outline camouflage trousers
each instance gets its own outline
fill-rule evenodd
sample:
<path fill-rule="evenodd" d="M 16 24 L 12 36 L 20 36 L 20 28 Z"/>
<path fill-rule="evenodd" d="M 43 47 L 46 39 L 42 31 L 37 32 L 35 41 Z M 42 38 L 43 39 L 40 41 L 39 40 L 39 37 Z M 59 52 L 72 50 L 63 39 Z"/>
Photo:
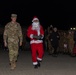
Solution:
<path fill-rule="evenodd" d="M 16 61 L 17 60 L 18 52 L 19 47 L 17 43 L 16 44 L 14 43 L 9 42 L 8 44 L 9 54 L 9 61 L 11 62 L 12 61 Z"/>
<path fill-rule="evenodd" d="M 48 40 L 48 53 L 51 54 L 54 52 L 54 49 L 51 44 L 50 40 Z"/>
<path fill-rule="evenodd" d="M 74 45 L 69 45 L 69 53 L 71 53 L 72 55 L 73 51 Z"/>

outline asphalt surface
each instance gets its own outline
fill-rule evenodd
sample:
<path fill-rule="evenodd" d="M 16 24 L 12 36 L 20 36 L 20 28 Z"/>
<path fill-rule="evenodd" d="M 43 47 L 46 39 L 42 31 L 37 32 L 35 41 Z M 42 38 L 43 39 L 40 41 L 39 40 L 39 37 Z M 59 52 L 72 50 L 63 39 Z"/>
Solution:
<path fill-rule="evenodd" d="M 34 69 L 33 64 L 32 66 L 31 51 L 30 50 L 24 51 L 19 51 L 19 55 L 17 63 L 17 67 L 13 70 L 10 70 L 9 60 L 8 55 L 8 51 L 6 50 L 0 50 L 0 75 L 76 75 L 76 57 L 71 57 L 68 55 L 59 54 L 58 57 L 54 57 L 50 55 L 48 55 L 48 54 L 45 50 L 44 58 L 43 56 L 43 61 L 41 63 L 41 67 L 37 68 L 39 69 Z"/>

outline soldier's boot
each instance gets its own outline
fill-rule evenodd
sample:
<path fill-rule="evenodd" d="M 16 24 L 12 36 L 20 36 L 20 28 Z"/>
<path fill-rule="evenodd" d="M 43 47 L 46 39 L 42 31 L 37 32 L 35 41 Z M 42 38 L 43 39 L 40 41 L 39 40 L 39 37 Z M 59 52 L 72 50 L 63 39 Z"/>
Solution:
<path fill-rule="evenodd" d="M 10 62 L 11 66 L 10 64 L 11 68 L 9 69 L 14 70 L 14 65 L 13 61 Z"/>
<path fill-rule="evenodd" d="M 14 68 L 16 68 L 16 62 L 14 60 L 13 66 L 14 64 Z"/>

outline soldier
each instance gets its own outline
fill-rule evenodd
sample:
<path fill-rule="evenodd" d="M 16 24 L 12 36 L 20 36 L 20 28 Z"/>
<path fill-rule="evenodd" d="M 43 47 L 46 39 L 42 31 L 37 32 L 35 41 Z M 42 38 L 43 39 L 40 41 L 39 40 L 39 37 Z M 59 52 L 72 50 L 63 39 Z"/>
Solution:
<path fill-rule="evenodd" d="M 64 54 L 68 54 L 68 36 L 66 32 L 64 32 L 63 35 L 63 52 Z"/>
<path fill-rule="evenodd" d="M 18 54 L 19 44 L 21 47 L 22 43 L 22 38 L 23 40 L 22 36 L 22 32 L 20 24 L 17 22 L 16 23 L 17 15 L 15 14 L 11 14 L 11 22 L 10 22 L 6 24 L 3 37 L 4 41 L 4 46 L 7 47 L 8 47 L 9 51 L 9 59 L 12 71 L 14 68 L 15 70 L 17 58 Z"/>
<path fill-rule="evenodd" d="M 57 50 L 59 46 L 59 41 L 60 37 L 58 31 L 56 27 L 55 28 L 54 26 L 53 31 L 51 34 L 50 41 L 51 39 L 51 44 L 54 49 L 53 56 L 57 57 L 58 53 L 57 54 Z"/>
<path fill-rule="evenodd" d="M 60 37 L 59 44 L 59 52 L 62 53 L 63 47 L 63 39 L 64 39 L 63 35 L 63 31 L 60 30 L 59 33 Z"/>
<path fill-rule="evenodd" d="M 69 52 L 72 56 L 73 53 L 74 43 L 74 35 L 73 31 L 69 31 L 68 38 L 68 44 Z"/>
<path fill-rule="evenodd" d="M 48 31 L 48 51 L 50 56 L 53 52 L 53 48 L 51 44 L 50 38 L 53 31 L 53 26 L 51 24 Z"/>

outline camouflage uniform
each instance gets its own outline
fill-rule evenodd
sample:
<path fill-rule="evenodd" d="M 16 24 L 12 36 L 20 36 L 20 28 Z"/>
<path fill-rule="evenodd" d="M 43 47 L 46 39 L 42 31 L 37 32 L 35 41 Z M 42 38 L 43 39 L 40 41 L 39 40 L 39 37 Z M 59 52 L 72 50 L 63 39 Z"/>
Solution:
<path fill-rule="evenodd" d="M 16 62 L 18 54 L 19 44 L 19 42 L 22 42 L 22 32 L 20 24 L 16 22 L 14 23 L 10 22 L 5 26 L 4 35 L 4 42 L 7 41 L 8 45 L 9 52 L 9 56 L 10 64 L 12 61 L 12 63 Z"/>
<path fill-rule="evenodd" d="M 70 33 L 68 35 L 68 43 L 69 53 L 72 54 L 74 46 L 74 38 L 73 40 L 74 36 L 72 32 L 73 31 L 70 31 Z"/>
<path fill-rule="evenodd" d="M 52 54 L 54 49 L 53 48 L 51 44 L 51 41 L 50 40 L 51 34 L 53 30 L 53 28 L 49 27 L 48 28 L 48 33 L 47 38 L 47 42 L 48 52 L 50 56 Z"/>
<path fill-rule="evenodd" d="M 52 31 L 50 31 L 50 33 L 48 35 L 48 49 L 49 55 L 53 53 L 54 50 L 51 44 L 51 40 L 50 39 Z"/>
<path fill-rule="evenodd" d="M 58 47 L 59 52 L 63 52 L 63 39 L 64 39 L 63 35 L 63 31 L 59 32 L 60 37 L 59 44 L 59 49 Z"/>
<path fill-rule="evenodd" d="M 64 53 L 68 53 L 68 40 L 67 33 L 64 32 L 63 39 L 63 51 Z"/>

